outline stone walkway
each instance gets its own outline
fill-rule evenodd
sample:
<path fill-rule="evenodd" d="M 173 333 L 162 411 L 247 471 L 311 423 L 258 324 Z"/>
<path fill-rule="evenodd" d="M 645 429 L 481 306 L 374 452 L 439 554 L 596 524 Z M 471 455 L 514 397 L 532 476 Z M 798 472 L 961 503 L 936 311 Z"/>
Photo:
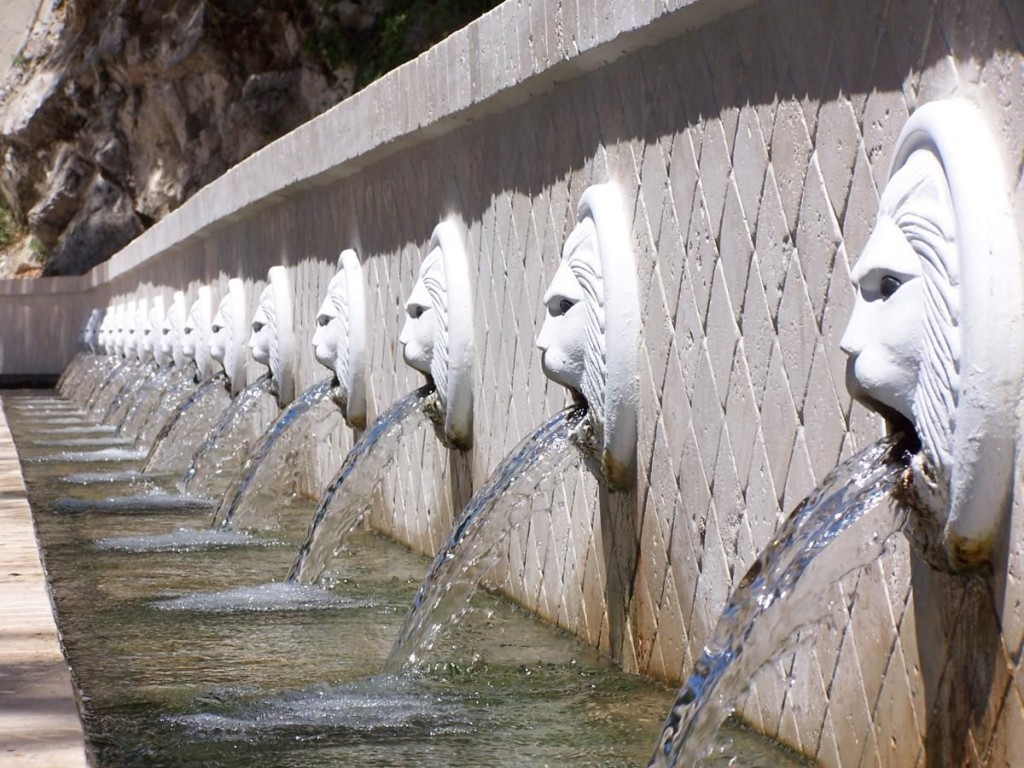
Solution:
<path fill-rule="evenodd" d="M 87 766 L 84 737 L 70 676 L 59 642 L 17 454 L 0 401 L 0 568 L 0 768 L 58 768 Z"/>

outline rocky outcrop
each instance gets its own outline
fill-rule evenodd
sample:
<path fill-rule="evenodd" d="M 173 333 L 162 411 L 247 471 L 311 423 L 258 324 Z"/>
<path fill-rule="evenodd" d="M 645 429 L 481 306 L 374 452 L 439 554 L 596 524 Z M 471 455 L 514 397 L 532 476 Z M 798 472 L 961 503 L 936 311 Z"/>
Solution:
<path fill-rule="evenodd" d="M 308 42 L 318 22 L 315 8 L 303 0 L 88 0 L 42 1 L 46 4 L 24 48 L 0 89 L 0 191 L 37 241 L 36 250 L 49 253 L 44 270 L 50 274 L 80 274 L 106 258 L 236 162 L 340 100 L 352 90 L 355 69 L 345 64 L 334 66 Z M 373 25 L 376 2 L 339 4 L 355 27 Z"/>

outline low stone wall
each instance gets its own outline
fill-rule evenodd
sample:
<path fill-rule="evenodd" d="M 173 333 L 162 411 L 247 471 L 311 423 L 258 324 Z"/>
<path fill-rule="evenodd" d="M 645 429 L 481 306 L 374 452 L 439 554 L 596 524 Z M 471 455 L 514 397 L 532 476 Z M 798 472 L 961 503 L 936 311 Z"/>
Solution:
<path fill-rule="evenodd" d="M 564 391 L 544 379 L 534 342 L 544 314 L 541 298 L 575 218 L 578 195 L 590 184 L 615 179 L 625 192 L 638 263 L 642 313 L 638 485 L 632 494 L 608 496 L 585 471 L 566 477 L 544 513 L 513 535 L 497 579 L 514 598 L 614 655 L 629 669 L 675 681 L 687 674 L 735 583 L 770 539 L 780 519 L 840 461 L 881 434 L 881 421 L 849 400 L 839 339 L 853 303 L 849 272 L 870 231 L 895 138 L 910 113 L 921 103 L 956 94 L 979 103 L 1007 161 L 1019 231 L 1024 231 L 1022 102 L 1024 12 L 1005 2 L 788 0 L 590 4 L 553 0 L 509 1 L 441 45 L 247 160 L 81 281 L 0 285 L 3 373 L 57 371 L 71 354 L 67 339 L 93 306 L 122 298 L 214 284 L 218 296 L 229 277 L 242 276 L 253 307 L 269 265 L 286 264 L 296 287 L 300 390 L 322 377 L 307 342 L 339 250 L 354 247 L 363 261 L 369 288 L 368 400 L 371 418 L 420 381 L 400 360 L 402 310 L 435 223 L 452 217 L 464 232 L 475 294 L 475 446 L 465 454 L 443 450 L 430 434 L 402 445 L 372 522 L 419 550 L 437 551 L 458 511 L 520 437 L 566 404 Z M 816 640 L 759 675 L 741 711 L 749 721 L 830 766 L 1014 764 L 1024 759 L 1014 735 L 1024 730 L 1019 664 L 1024 633 L 1016 543 L 994 578 L 940 578 L 915 561 L 901 538 L 892 553 L 844 583 Z M 322 485 L 357 435 L 345 432 L 308 464 L 311 488 Z"/>

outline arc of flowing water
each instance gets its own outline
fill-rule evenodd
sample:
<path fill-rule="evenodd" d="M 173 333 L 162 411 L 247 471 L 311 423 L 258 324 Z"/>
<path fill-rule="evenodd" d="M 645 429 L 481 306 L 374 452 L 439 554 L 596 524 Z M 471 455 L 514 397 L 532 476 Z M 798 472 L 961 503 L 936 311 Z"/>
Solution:
<path fill-rule="evenodd" d="M 120 427 L 125 421 L 134 404 L 142 397 L 150 393 L 150 381 L 158 372 L 151 366 L 135 361 L 132 365 L 131 371 L 125 381 L 124 385 L 103 416 L 101 423 L 111 426 Z"/>
<path fill-rule="evenodd" d="M 829 610 L 824 594 L 843 577 L 881 557 L 892 534 L 901 529 L 907 514 L 889 498 L 906 470 L 913 452 L 912 440 L 899 433 L 876 442 L 834 469 L 814 492 L 797 507 L 733 592 L 708 643 L 682 688 L 664 724 L 662 738 L 647 768 L 679 768 L 695 766 L 710 747 L 711 739 L 759 669 L 791 649 L 799 631 L 820 621 Z"/>
<path fill-rule="evenodd" d="M 115 358 L 116 362 L 108 374 L 87 397 L 84 410 L 88 413 L 91 420 L 99 421 L 106 411 L 112 400 L 121 392 L 125 379 L 134 368 L 133 362 L 122 358 Z"/>
<path fill-rule="evenodd" d="M 243 390 L 235 399 L 219 421 L 209 433 L 195 453 L 179 485 L 184 493 L 193 491 L 193 485 L 200 469 L 211 462 L 211 454 L 221 442 L 224 435 L 235 428 L 259 403 L 262 395 L 269 393 L 272 381 L 269 373 L 262 376 Z"/>
<path fill-rule="evenodd" d="M 212 378 L 205 380 L 171 415 L 161 427 L 156 436 L 142 467 L 142 472 L 153 472 L 164 465 L 160 458 L 164 450 L 165 443 L 175 431 L 178 425 L 188 421 L 187 417 L 195 407 L 199 411 L 199 404 L 205 402 L 209 397 L 217 392 L 222 390 L 227 395 L 228 380 L 227 376 L 223 371 Z"/>
<path fill-rule="evenodd" d="M 361 521 L 367 510 L 372 495 L 382 479 L 385 471 L 394 459 L 394 445 L 408 427 L 413 414 L 422 414 L 424 401 L 434 393 L 433 385 L 426 385 L 401 398 L 376 419 L 348 454 L 338 473 L 324 491 L 303 543 L 298 550 L 287 577 L 288 582 L 312 583 L 322 575 L 331 557 L 348 533 Z"/>
<path fill-rule="evenodd" d="M 132 437 L 138 437 L 144 423 L 162 398 L 166 396 L 173 370 L 168 368 L 162 369 L 152 367 L 151 363 L 150 372 L 141 388 L 133 392 L 131 405 L 126 409 L 117 427 L 116 434 Z"/>
<path fill-rule="evenodd" d="M 136 447 L 148 449 L 164 424 L 171 420 L 191 393 L 197 388 L 193 377 L 177 369 L 170 369 L 169 384 L 150 411 L 149 415 L 143 420 L 136 439 Z"/>
<path fill-rule="evenodd" d="M 248 492 L 265 462 L 285 435 L 289 433 L 302 416 L 329 396 L 332 390 L 332 381 L 327 379 L 312 386 L 290 404 L 274 423 L 260 438 L 249 452 L 244 464 L 235 475 L 214 517 L 213 527 L 223 529 L 232 525 Z"/>
<path fill-rule="evenodd" d="M 572 436 L 587 414 L 587 406 L 575 406 L 564 410 L 523 440 L 492 474 L 485 485 L 474 495 L 454 527 L 447 541 L 435 558 L 407 616 L 384 670 L 386 674 L 396 674 L 418 662 L 423 652 L 430 649 L 444 629 L 457 621 L 466 611 L 477 586 L 497 559 L 496 547 L 521 520 L 520 514 L 539 491 L 545 479 L 561 472 L 567 460 L 577 454 L 572 444 Z"/>

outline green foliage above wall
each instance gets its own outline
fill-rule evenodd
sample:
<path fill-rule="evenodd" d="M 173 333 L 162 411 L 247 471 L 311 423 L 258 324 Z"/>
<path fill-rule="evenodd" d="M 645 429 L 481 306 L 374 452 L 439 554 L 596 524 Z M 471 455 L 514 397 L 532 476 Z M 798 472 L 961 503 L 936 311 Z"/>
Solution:
<path fill-rule="evenodd" d="M 338 3 L 331 0 L 315 0 L 317 19 L 305 42 L 308 52 L 320 54 L 332 71 L 345 64 L 355 66 L 355 90 L 361 89 L 392 69 L 408 61 L 499 4 L 501 0 L 383 0 L 377 3 L 366 3 L 367 11 L 379 10 L 374 21 L 363 26 L 353 25 L 339 14 L 339 5 L 350 9 L 355 3 Z"/>

